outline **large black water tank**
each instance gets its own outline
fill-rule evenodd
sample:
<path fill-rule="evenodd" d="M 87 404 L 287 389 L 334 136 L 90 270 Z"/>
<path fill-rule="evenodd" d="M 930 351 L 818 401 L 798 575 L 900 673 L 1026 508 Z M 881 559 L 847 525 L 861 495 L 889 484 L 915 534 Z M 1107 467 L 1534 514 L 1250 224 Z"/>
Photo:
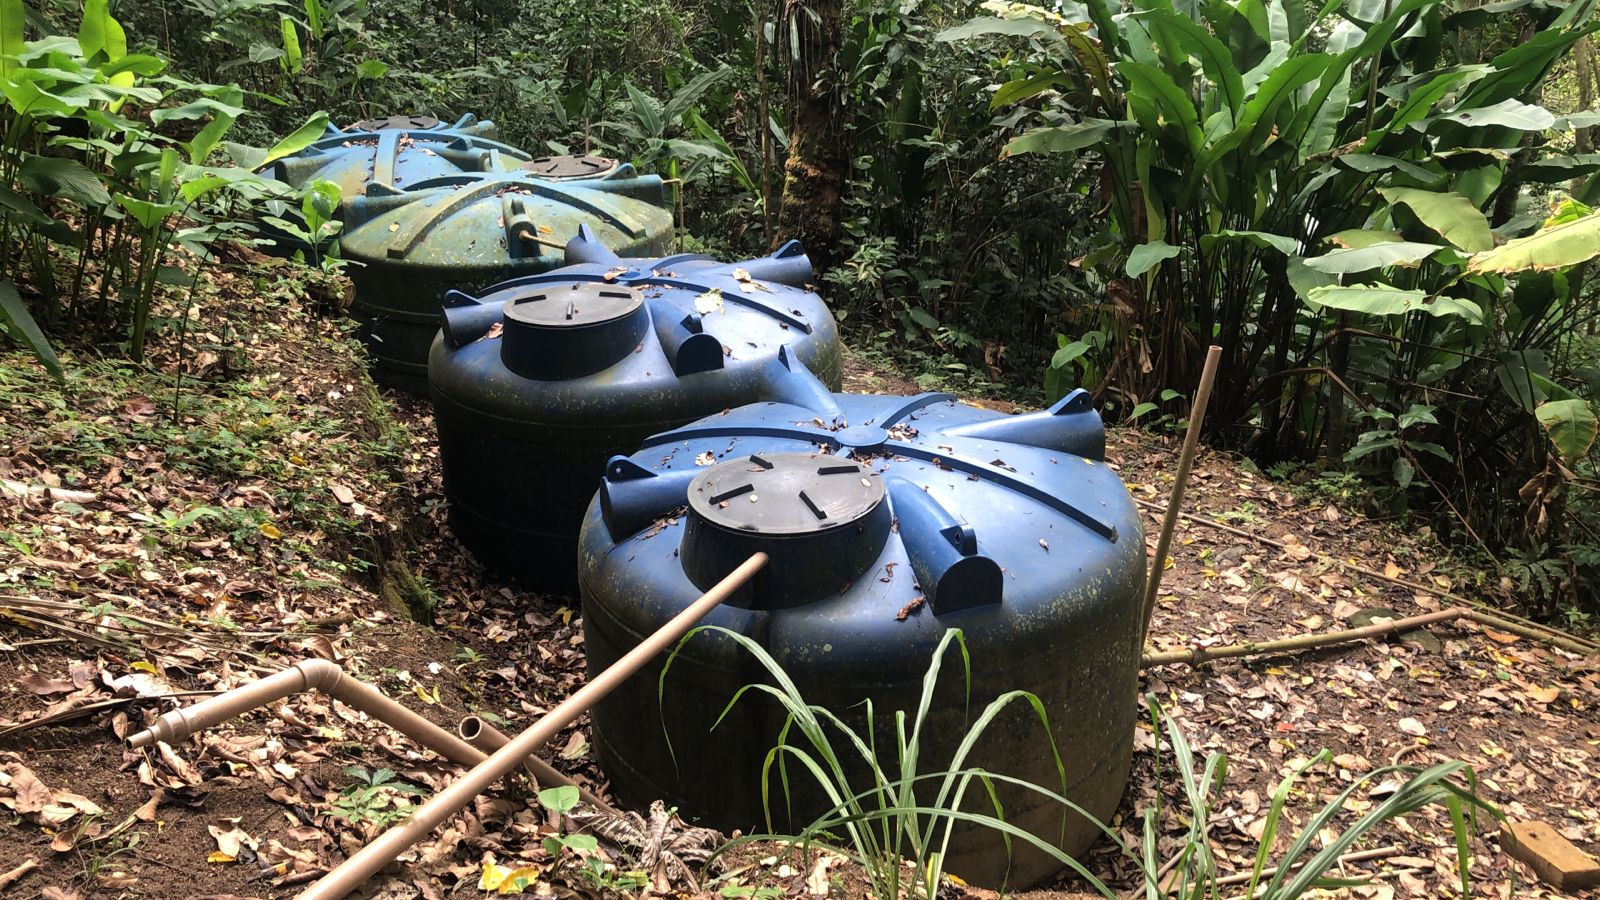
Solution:
<path fill-rule="evenodd" d="M 673 220 L 663 182 L 657 175 L 638 175 L 629 164 L 575 178 L 563 169 L 554 181 L 535 170 L 496 174 L 462 174 L 430 179 L 400 190 L 377 183 L 347 205 L 343 255 L 357 264 L 350 272 L 355 290 L 353 313 L 362 324 L 359 334 L 369 347 L 377 380 L 421 394 L 427 390 L 428 351 L 439 328 L 440 300 L 446 290 L 480 291 L 504 279 L 548 271 L 563 264 L 565 240 L 585 224 L 618 252 L 636 257 L 664 253 L 672 237 Z"/>
<path fill-rule="evenodd" d="M 1102 423 L 1082 390 L 1043 412 L 1008 417 L 935 393 L 906 398 L 796 391 L 794 401 L 749 405 L 651 438 L 633 455 L 614 459 L 583 524 L 579 559 L 586 655 L 591 677 L 677 614 L 753 552 L 766 551 L 771 560 L 754 581 L 704 620 L 756 640 L 781 664 L 806 698 L 863 729 L 863 700 L 876 709 L 879 760 L 896 779 L 894 711 L 914 716 L 929 658 L 948 628 L 962 628 L 971 653 L 972 693 L 964 697 L 960 661 L 953 654 L 922 734 L 922 773 L 942 771 L 977 712 L 1001 693 L 1021 688 L 1036 693 L 1049 713 L 1049 735 L 1024 703 L 1015 705 L 990 727 L 968 764 L 1062 791 L 1051 740 L 1066 766 L 1065 795 L 1102 820 L 1110 820 L 1126 783 L 1134 728 L 1145 547 L 1138 512 L 1117 474 L 1105 464 Z M 591 710 L 599 761 L 619 795 L 632 803 L 662 799 L 717 827 L 763 831 L 762 764 L 785 722 L 780 706 L 762 695 L 748 694 L 713 731 L 713 724 L 740 686 L 766 679 L 749 655 L 726 636 L 707 631 L 691 638 L 662 682 L 659 659 Z M 1037 795 L 1000 785 L 1006 820 L 1077 854 L 1099 831 Z M 993 832 L 966 830 L 950 845 L 948 870 L 991 888 L 1007 878 L 1006 850 Z M 1018 842 L 1008 879 L 1014 888 L 1035 883 L 1060 869 L 1047 855 Z M 783 788 L 771 775 L 777 827 L 786 829 Z M 976 785 L 965 808 L 993 813 Z M 795 812 L 802 823 L 820 810 L 802 797 Z M 791 784 L 812 782 L 790 758 Z"/>
<path fill-rule="evenodd" d="M 432 348 L 429 374 L 452 526 L 463 543 L 488 567 L 541 589 L 570 592 L 576 585 L 576 541 L 580 522 L 610 455 L 631 451 L 652 434 L 752 400 L 793 396 L 789 391 L 822 383 L 792 377 L 790 362 L 810 366 L 835 388 L 841 375 L 837 325 L 822 299 L 806 288 L 813 268 L 798 244 L 791 243 L 767 257 L 728 264 L 697 253 L 651 259 L 620 258 L 586 226 L 565 249 L 566 268 L 497 285 L 480 295 L 449 294 L 443 330 Z"/>

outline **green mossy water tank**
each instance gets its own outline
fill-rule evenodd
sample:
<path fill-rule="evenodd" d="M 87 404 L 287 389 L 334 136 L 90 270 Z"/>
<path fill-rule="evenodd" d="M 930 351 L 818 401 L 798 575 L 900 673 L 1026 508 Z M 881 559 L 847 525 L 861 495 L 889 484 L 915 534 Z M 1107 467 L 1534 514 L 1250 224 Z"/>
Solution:
<path fill-rule="evenodd" d="M 426 180 L 401 191 L 375 182 L 362 197 L 347 204 L 343 256 L 356 264 L 349 270 L 356 289 L 352 312 L 361 323 L 360 335 L 370 350 L 376 380 L 420 394 L 427 393 L 428 351 L 440 326 L 440 300 L 448 289 L 476 292 L 507 279 L 544 272 L 564 264 L 565 239 L 586 225 L 612 249 L 625 256 L 656 256 L 666 251 L 673 234 L 673 218 L 661 178 L 638 175 L 629 164 L 599 174 L 553 180 L 530 171 L 498 174 L 462 174 Z"/>
<path fill-rule="evenodd" d="M 486 173 L 515 171 L 534 164 L 532 156 L 516 148 L 493 140 L 494 125 L 468 114 L 451 125 L 427 116 L 396 116 L 358 121 L 341 129 L 330 124 L 326 136 L 297 153 L 261 167 L 259 173 L 298 189 L 316 180 L 328 181 L 340 187 L 341 209 L 346 201 L 364 195 L 370 183 L 404 186 L 447 175 L 468 172 Z M 287 256 L 307 249 L 304 242 L 263 220 L 259 226 L 264 234 L 274 240 L 275 251 Z M 299 207 L 276 200 L 269 204 L 268 214 L 302 225 Z M 540 161 L 548 168 L 551 160 Z"/>

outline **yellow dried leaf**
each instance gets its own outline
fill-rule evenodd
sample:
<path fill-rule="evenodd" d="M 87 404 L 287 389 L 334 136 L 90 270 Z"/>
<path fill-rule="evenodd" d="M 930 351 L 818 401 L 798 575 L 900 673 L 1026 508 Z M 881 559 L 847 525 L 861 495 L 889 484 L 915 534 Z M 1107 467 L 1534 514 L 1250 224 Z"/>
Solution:
<path fill-rule="evenodd" d="M 481 873 L 478 888 L 484 891 L 497 891 L 505 881 L 507 877 L 513 870 L 508 867 L 499 865 L 492 862 L 485 862 Z"/>
<path fill-rule="evenodd" d="M 152 675 L 159 675 L 159 672 L 153 664 L 147 661 L 140 660 L 130 664 L 130 669 L 137 671 L 145 672 Z"/>
<path fill-rule="evenodd" d="M 224 864 L 236 862 L 236 858 L 227 854 L 220 850 L 216 850 L 210 852 L 206 858 L 206 862 L 214 864 Z"/>
<path fill-rule="evenodd" d="M 269 539 L 276 540 L 283 538 L 282 532 L 274 525 L 270 523 L 262 523 L 259 527 L 260 532 Z"/>
<path fill-rule="evenodd" d="M 532 867 L 522 867 L 509 872 L 498 889 L 498 893 L 502 895 L 513 894 L 522 894 L 526 888 L 531 887 L 537 880 L 539 874 L 538 870 Z"/>

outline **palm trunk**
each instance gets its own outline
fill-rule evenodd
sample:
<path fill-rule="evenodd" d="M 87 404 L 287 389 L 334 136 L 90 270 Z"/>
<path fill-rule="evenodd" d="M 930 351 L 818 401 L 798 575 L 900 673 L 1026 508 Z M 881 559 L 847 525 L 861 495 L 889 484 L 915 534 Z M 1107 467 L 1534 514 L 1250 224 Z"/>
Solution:
<path fill-rule="evenodd" d="M 778 50 L 788 50 L 787 73 L 790 120 L 789 144 L 776 243 L 792 238 L 800 239 L 818 270 L 825 270 L 835 262 L 842 233 L 841 217 L 843 192 L 851 160 L 845 139 L 844 114 L 834 63 L 842 35 L 842 0 L 786 0 Z"/>

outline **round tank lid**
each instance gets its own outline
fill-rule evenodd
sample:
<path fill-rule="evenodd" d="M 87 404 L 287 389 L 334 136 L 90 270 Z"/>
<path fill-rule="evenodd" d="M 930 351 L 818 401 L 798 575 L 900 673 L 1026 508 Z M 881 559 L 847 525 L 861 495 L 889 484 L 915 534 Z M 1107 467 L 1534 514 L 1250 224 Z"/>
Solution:
<path fill-rule="evenodd" d="M 851 459 L 806 453 L 779 453 L 749 456 L 724 462 L 697 475 L 689 487 L 689 502 L 693 510 L 706 521 L 728 530 L 773 535 L 804 535 L 825 531 L 863 519 L 881 504 L 885 495 L 884 481 L 863 465 Z"/>
<path fill-rule="evenodd" d="M 638 310 L 643 305 L 643 294 L 638 289 L 622 285 L 580 282 L 569 284 L 536 286 L 519 292 L 505 302 L 504 315 L 509 322 L 543 328 L 564 328 L 594 325 L 618 320 Z"/>
<path fill-rule="evenodd" d="M 603 174 L 616 168 L 618 164 L 616 160 L 592 155 L 562 155 L 536 158 L 523 165 L 523 169 L 538 177 L 549 179 L 566 179 L 591 177 Z"/>
<path fill-rule="evenodd" d="M 345 130 L 350 132 L 392 130 L 436 130 L 441 124 L 440 120 L 434 117 L 421 115 L 394 115 L 388 117 L 359 120 L 348 125 Z"/>

